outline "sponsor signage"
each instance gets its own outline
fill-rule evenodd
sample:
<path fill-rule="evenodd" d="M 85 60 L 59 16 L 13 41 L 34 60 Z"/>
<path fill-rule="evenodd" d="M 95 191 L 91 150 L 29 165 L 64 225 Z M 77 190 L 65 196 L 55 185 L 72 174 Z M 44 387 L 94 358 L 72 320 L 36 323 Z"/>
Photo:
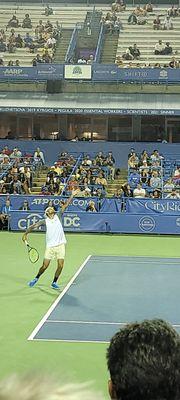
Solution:
<path fill-rule="evenodd" d="M 75 65 L 65 65 L 64 76 L 65 79 L 82 80 L 91 80 L 91 74 L 92 66 L 90 65 L 84 65 L 79 64 Z"/>

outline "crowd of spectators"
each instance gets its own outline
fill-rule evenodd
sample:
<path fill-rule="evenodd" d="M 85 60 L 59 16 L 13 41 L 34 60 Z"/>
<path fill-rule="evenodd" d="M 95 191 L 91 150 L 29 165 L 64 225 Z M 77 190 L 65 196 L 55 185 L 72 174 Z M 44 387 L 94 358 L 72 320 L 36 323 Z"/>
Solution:
<path fill-rule="evenodd" d="M 139 60 L 141 57 L 141 49 L 135 42 L 134 46 L 128 46 L 125 52 L 121 56 L 117 56 L 115 62 L 118 67 L 122 68 L 123 67 L 130 68 L 134 67 L 141 68 L 149 67 L 147 68 L 180 68 L 180 61 L 174 57 L 177 56 L 177 50 L 173 49 L 173 45 L 168 41 L 164 42 L 160 38 L 154 47 L 154 55 L 168 55 L 173 56 L 172 58 L 162 65 L 159 63 L 153 63 L 155 64 L 145 62 L 144 64 L 137 63 L 136 65 L 131 61 L 135 60 Z M 163 15 L 156 15 L 153 21 L 153 30 L 170 30 L 174 29 L 173 19 L 180 16 L 180 8 L 172 6 L 167 9 Z M 143 5 L 143 7 L 137 5 L 131 12 L 129 16 L 127 21 L 129 25 L 144 25 L 148 23 L 148 14 L 153 15 L 153 5 L 150 3 Z M 123 25 L 121 21 L 119 16 L 120 11 L 117 7 L 112 7 L 112 12 L 107 14 L 103 21 L 106 27 L 107 32 L 113 33 L 113 28 L 114 20 L 117 19 L 121 22 L 119 31 L 123 29 Z M 128 66 L 125 61 L 130 60 Z"/>
<path fill-rule="evenodd" d="M 39 63 L 51 63 L 53 58 L 56 47 L 57 42 L 61 36 L 62 32 L 61 24 L 57 20 L 54 25 L 49 19 L 44 22 L 41 18 L 38 23 L 34 28 L 29 14 L 25 14 L 23 21 L 20 23 L 15 13 L 10 19 L 5 29 L 0 29 L 0 51 L 1 55 L 0 60 L 0 66 L 4 66 L 3 54 L 4 52 L 15 53 L 17 49 L 25 48 L 28 52 L 37 54 L 32 61 L 32 65 L 35 66 Z M 10 60 L 8 62 L 8 66 L 21 66 L 18 58 L 16 61 Z M 52 15 L 53 11 L 51 7 L 47 6 L 43 14 L 46 16 Z M 16 30 L 21 27 L 26 30 L 25 34 L 20 33 L 16 33 Z"/>
<path fill-rule="evenodd" d="M 38 148 L 36 150 L 33 155 L 29 153 L 22 154 L 21 150 L 17 147 L 11 150 L 6 145 L 0 152 L 0 194 L 31 194 L 32 181 L 33 175 L 34 170 L 45 163 L 43 152 Z"/>
<path fill-rule="evenodd" d="M 147 197 L 158 198 L 173 198 L 179 199 L 180 197 L 179 191 L 180 183 L 180 168 L 178 164 L 175 169 L 176 170 L 172 170 L 172 176 L 168 177 L 165 173 L 165 170 L 163 166 L 164 161 L 164 157 L 159 154 L 158 150 L 154 150 L 150 156 L 145 149 L 140 156 L 132 148 L 128 158 L 128 182 L 122 188 L 125 197 L 132 197 L 143 198 Z"/>
<path fill-rule="evenodd" d="M 92 196 L 101 197 L 105 197 L 108 183 L 108 179 L 114 180 L 115 168 L 115 161 L 111 151 L 106 155 L 100 152 L 94 157 L 86 155 L 82 158 L 76 158 L 72 155 L 64 152 L 59 155 L 58 161 L 50 168 L 47 174 L 46 182 L 41 190 L 41 194 L 48 195 L 46 194 L 57 195 L 70 195 L 75 190 L 79 189 L 78 197 L 88 197 Z"/>

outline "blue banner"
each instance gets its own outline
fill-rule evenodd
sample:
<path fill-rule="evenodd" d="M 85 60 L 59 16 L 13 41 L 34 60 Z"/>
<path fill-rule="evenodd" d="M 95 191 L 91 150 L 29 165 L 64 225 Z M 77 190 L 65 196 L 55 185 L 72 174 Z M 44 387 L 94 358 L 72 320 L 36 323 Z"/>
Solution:
<path fill-rule="evenodd" d="M 0 67 L 0 79 L 4 79 L 23 80 L 52 80 L 63 79 L 64 73 L 64 65 L 58 64 L 38 64 L 38 66 L 36 67 Z"/>
<path fill-rule="evenodd" d="M 75 213 L 69 212 L 65 212 L 63 216 L 63 223 L 65 231 L 74 232 L 83 232 L 116 233 L 164 234 L 180 234 L 180 218 L 178 215 L 168 216 L 154 214 L 156 215 L 137 215 L 118 213 L 101 213 L 79 212 Z M 10 230 L 19 230 L 24 231 L 32 224 L 37 222 L 43 218 L 43 213 L 19 211 L 12 211 L 10 219 Z M 41 227 L 41 230 L 45 229 Z"/>
<path fill-rule="evenodd" d="M 146 83 L 150 82 L 167 83 L 179 83 L 180 79 L 180 69 L 166 68 L 119 68 L 114 64 L 98 64 L 94 63 L 92 66 L 92 81 L 97 82 L 112 82 L 116 81 L 121 82 L 141 82 Z M 62 64 L 39 64 L 34 67 L 0 67 L 0 79 L 17 80 L 60 80 L 64 79 L 64 72 L 65 66 Z"/>
<path fill-rule="evenodd" d="M 14 195 L 10 195 L 10 199 L 11 205 L 13 210 L 20 210 L 23 204 L 24 200 L 27 200 L 29 207 L 31 211 L 44 211 L 47 206 L 49 201 L 51 200 L 54 206 L 58 209 L 62 198 L 65 202 L 67 199 L 66 197 L 54 196 L 35 196 L 29 195 L 31 196 L 24 195 L 20 196 Z M 75 197 L 72 201 L 68 207 L 68 211 L 76 212 L 81 211 L 85 211 L 90 201 L 94 201 L 96 209 L 101 212 L 116 212 L 121 210 L 121 199 L 108 199 L 106 198 L 100 199 L 96 197 L 85 198 Z M 7 197 L 6 195 L 0 195 L 0 210 L 5 201 Z"/>
<path fill-rule="evenodd" d="M 126 201 L 126 212 L 134 214 L 154 214 L 175 215 L 180 215 L 180 200 L 168 199 L 152 199 L 148 198 L 142 199 L 127 198 Z"/>
<path fill-rule="evenodd" d="M 93 66 L 93 81 L 112 82 L 110 81 L 133 82 L 157 82 L 162 83 L 160 82 L 174 83 L 180 81 L 180 69 L 164 68 L 120 68 L 114 64 L 107 64 L 103 65 L 95 64 Z"/>

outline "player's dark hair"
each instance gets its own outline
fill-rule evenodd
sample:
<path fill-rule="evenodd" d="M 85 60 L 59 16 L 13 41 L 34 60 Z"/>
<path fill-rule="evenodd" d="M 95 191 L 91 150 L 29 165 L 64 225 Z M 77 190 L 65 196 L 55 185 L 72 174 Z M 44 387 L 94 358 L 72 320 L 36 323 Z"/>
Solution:
<path fill-rule="evenodd" d="M 107 361 L 113 387 L 116 394 L 116 399 L 121 400 L 180 400 L 180 337 L 171 325 L 160 319 L 153 320 L 146 320 L 141 323 L 134 323 L 126 326 L 115 334 L 111 340 L 110 345 L 107 351 Z"/>

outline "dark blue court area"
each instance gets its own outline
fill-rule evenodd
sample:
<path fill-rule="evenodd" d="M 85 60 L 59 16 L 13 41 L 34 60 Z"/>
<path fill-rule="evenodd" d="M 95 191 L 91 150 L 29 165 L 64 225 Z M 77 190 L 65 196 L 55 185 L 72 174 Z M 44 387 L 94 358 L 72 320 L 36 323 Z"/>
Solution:
<path fill-rule="evenodd" d="M 39 324 L 31 334 L 28 340 L 51 340 L 93 342 L 108 342 L 114 333 L 126 323 L 138 320 L 153 318 L 162 318 L 170 322 L 180 332 L 180 316 L 179 312 L 180 294 L 180 259 L 174 258 L 138 257 L 102 256 L 89 256 L 63 291 Z"/>

